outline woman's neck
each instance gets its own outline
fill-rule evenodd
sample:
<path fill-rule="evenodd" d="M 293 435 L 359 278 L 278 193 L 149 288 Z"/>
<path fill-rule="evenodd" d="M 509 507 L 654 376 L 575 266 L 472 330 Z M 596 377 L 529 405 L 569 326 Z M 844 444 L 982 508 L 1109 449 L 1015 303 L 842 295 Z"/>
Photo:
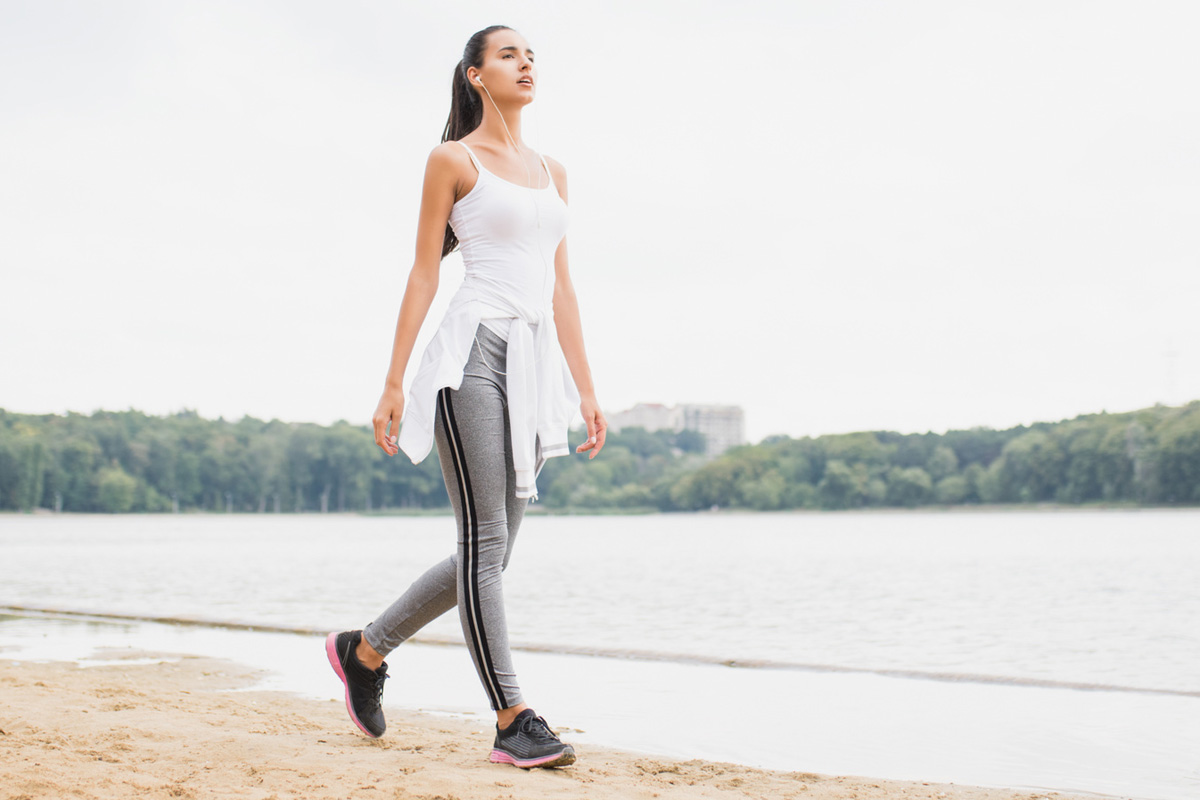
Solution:
<path fill-rule="evenodd" d="M 516 143 L 519 153 L 524 145 L 521 136 L 521 112 L 519 108 L 507 109 L 502 119 L 501 112 L 491 105 L 485 96 L 485 109 L 481 123 L 476 130 L 483 138 L 496 142 L 506 148 Z"/>

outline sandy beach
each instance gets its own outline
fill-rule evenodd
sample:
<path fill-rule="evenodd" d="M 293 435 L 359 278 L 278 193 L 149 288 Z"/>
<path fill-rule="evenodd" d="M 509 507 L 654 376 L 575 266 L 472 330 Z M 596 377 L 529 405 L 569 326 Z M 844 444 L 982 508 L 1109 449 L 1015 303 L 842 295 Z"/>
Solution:
<path fill-rule="evenodd" d="M 8 800 L 66 797 L 108 799 L 140 796 L 171 798 L 336 798 L 365 797 L 432 800 L 479 800 L 497 798 L 765 798 L 931 800 L 1029 800 L 1078 796 L 795 772 L 777 772 L 699 760 L 681 761 L 578 744 L 579 762 L 564 769 L 524 771 L 486 761 L 492 738 L 486 722 L 392 710 L 387 736 L 374 741 L 358 733 L 348 721 L 343 703 L 311 700 L 276 692 L 249 690 L 259 676 L 254 670 L 231 662 L 199 657 L 156 656 L 122 651 L 114 663 L 80 668 L 72 663 L 0 662 L 0 796 Z M 570 742 L 572 729 L 560 728 L 560 735 Z"/>

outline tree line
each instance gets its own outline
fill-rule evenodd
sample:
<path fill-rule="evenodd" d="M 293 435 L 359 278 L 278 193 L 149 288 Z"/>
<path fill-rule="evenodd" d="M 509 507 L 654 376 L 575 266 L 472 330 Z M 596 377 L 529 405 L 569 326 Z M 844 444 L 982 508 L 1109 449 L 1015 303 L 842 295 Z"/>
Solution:
<path fill-rule="evenodd" d="M 204 419 L 192 410 L 156 417 L 136 410 L 37 415 L 0 411 L 0 509 L 115 513 L 192 511 L 281 513 L 285 512 L 376 511 L 449 508 L 449 503 L 436 451 L 416 466 L 402 453 L 389 458 L 374 444 L 373 429 L 341 421 L 329 426 L 245 417 L 237 421 Z M 568 458 L 550 459 L 537 480 L 542 501 L 549 507 L 600 507 L 611 503 L 620 492 L 608 487 L 598 492 L 587 487 L 631 480 L 633 475 L 658 476 L 703 463 L 704 436 L 690 431 L 646 433 L 638 429 L 610 439 L 600 459 L 593 460 L 584 485 L 570 486 L 577 473 L 555 468 Z M 585 438 L 581 429 L 572 434 L 576 442 Z M 573 457 L 580 469 L 586 456 Z"/>
<path fill-rule="evenodd" d="M 602 455 L 590 461 L 585 454 L 549 459 L 538 479 L 541 505 L 553 510 L 695 510 L 716 507 L 758 510 L 819 509 L 1054 502 L 1065 503 L 1200 504 L 1200 401 L 1180 407 L 1155 407 L 1127 413 L 1085 415 L 1066 421 L 994 430 L 987 428 L 920 434 L 868 432 L 798 438 L 778 436 L 706 460 L 702 434 L 629 428 L 610 435 Z M 317 512 L 447 508 L 449 504 L 436 453 L 414 466 L 406 456 L 386 457 L 374 444 L 371 428 L 341 421 L 329 426 L 245 417 L 237 421 L 203 419 L 192 410 L 156 417 L 135 410 L 58 415 L 17 414 L 0 409 L 0 509 L 90 512 Z M 570 441 L 583 441 L 583 430 L 575 430 Z"/>
<path fill-rule="evenodd" d="M 774 436 L 758 445 L 737 448 L 681 478 L 669 488 L 673 506 L 682 509 L 728 506 L 762 510 L 807 508 L 828 509 L 1054 502 L 1064 504 L 1109 503 L 1168 505 L 1200 504 L 1200 400 L 1179 408 L 1159 406 L 1130 413 L 1086 415 L 1056 423 L 1039 423 L 998 431 L 985 428 L 907 435 L 890 432 L 866 432 L 798 439 Z"/>

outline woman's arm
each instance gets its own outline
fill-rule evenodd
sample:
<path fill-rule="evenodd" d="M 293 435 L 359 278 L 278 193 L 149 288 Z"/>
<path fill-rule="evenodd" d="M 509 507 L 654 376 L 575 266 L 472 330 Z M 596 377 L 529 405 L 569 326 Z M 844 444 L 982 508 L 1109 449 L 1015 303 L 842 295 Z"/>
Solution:
<path fill-rule="evenodd" d="M 592 450 L 588 458 L 594 458 L 601 450 L 605 442 L 607 422 L 598 405 L 591 373 L 585 349 L 577 297 L 569 274 L 566 238 L 564 236 L 555 253 L 555 286 L 553 298 L 553 308 L 559 343 L 581 398 L 580 410 L 587 427 L 588 439 L 576 449 L 576 453 Z M 554 179 L 563 200 L 567 202 L 567 182 L 565 168 L 552 159 L 546 158 L 554 170 Z"/>
<path fill-rule="evenodd" d="M 398 318 L 390 363 L 382 396 L 372 418 L 376 444 L 389 455 L 396 455 L 399 451 L 396 441 L 404 407 L 403 384 L 404 374 L 419 332 L 437 291 L 442 249 L 447 221 L 454 203 L 460 170 L 457 151 L 463 149 L 447 142 L 434 148 L 427 160 L 417 232 L 414 264 L 409 275 Z"/>

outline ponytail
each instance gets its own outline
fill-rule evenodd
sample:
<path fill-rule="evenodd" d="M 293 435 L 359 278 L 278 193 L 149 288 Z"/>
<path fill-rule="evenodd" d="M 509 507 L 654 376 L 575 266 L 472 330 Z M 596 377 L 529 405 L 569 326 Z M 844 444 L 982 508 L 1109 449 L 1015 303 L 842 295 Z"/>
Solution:
<path fill-rule="evenodd" d="M 477 68 L 482 65 L 484 50 L 488 35 L 493 31 L 511 28 L 501 25 L 494 25 L 477 32 L 471 36 L 465 48 L 463 57 L 455 67 L 452 79 L 452 99 L 450 113 L 441 138 L 442 142 L 461 140 L 482 123 L 483 107 L 479 93 L 470 86 L 467 77 L 467 70 L 471 65 Z M 457 247 L 458 241 L 451 226 L 447 224 L 442 251 L 442 259 Z"/>

